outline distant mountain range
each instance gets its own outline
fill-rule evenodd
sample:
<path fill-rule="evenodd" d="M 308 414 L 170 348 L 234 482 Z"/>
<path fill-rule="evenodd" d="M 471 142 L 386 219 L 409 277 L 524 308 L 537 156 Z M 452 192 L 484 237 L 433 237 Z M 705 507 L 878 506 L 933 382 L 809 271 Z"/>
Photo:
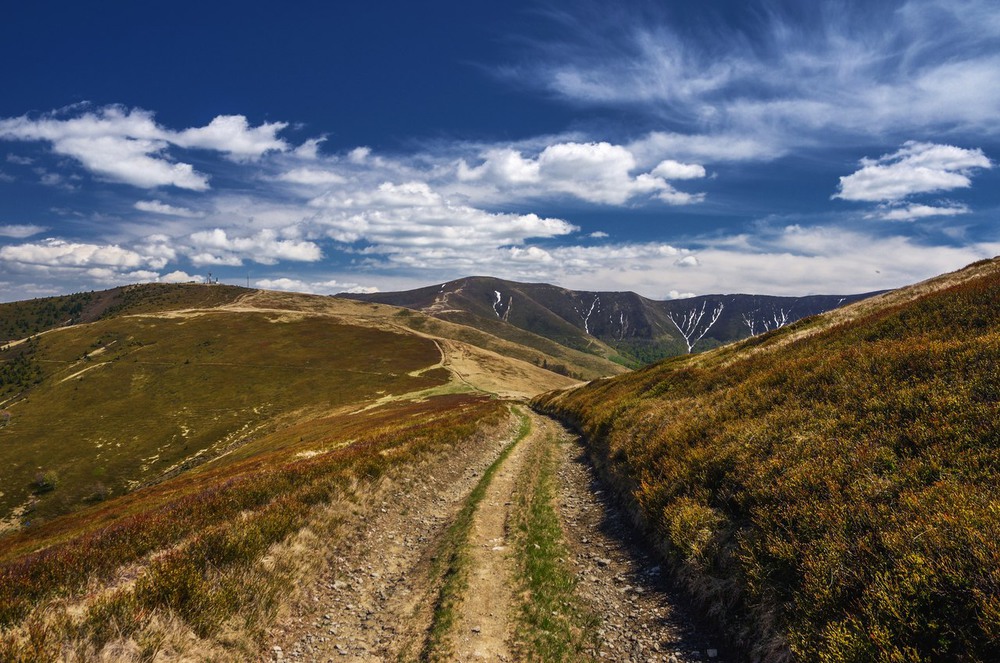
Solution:
<path fill-rule="evenodd" d="M 730 342 L 767 332 L 797 321 L 870 296 L 878 293 L 784 297 L 760 295 L 710 295 L 667 301 L 652 300 L 631 292 L 574 291 L 552 285 L 520 283 L 489 277 L 469 277 L 410 291 L 367 294 L 344 294 L 338 296 L 410 308 L 438 318 L 472 326 L 522 344 L 537 346 L 525 333 L 577 350 L 601 355 L 628 365 L 645 364 L 665 357 L 702 351 Z"/>

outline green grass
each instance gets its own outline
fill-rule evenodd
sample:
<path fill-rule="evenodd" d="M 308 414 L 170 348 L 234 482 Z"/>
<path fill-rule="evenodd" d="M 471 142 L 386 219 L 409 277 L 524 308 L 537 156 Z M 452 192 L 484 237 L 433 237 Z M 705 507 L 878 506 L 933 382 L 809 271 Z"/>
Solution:
<path fill-rule="evenodd" d="M 436 598 L 432 625 L 420 658 L 429 661 L 450 660 L 447 639 L 456 618 L 456 610 L 467 587 L 467 578 L 470 562 L 468 539 L 473 524 L 476 511 L 485 496 L 493 477 L 520 441 L 527 437 L 531 430 L 531 419 L 525 414 L 519 411 L 520 427 L 514 438 L 483 473 L 480 480 L 467 497 L 458 514 L 446 531 L 441 540 L 432 570 L 432 577 L 441 578 L 441 587 Z"/>
<path fill-rule="evenodd" d="M 536 405 L 582 430 L 593 456 L 621 497 L 633 505 L 695 599 L 756 656 L 811 661 L 1000 661 L 1000 384 L 1000 265 L 995 261 L 952 279 L 947 287 L 909 298 L 902 295 L 862 307 L 858 316 L 833 326 L 814 319 L 704 356 L 674 360 L 578 390 L 540 398 Z M 797 337 L 808 325 L 813 334 Z"/>
<path fill-rule="evenodd" d="M 557 458 L 556 453 L 559 442 L 550 434 L 543 444 L 535 445 L 525 464 L 526 471 L 517 486 L 512 521 L 517 535 L 514 549 L 520 605 L 517 650 L 519 660 L 558 661 L 576 661 L 590 659 L 586 652 L 595 644 L 598 621 L 574 593 L 577 584 L 576 575 L 566 561 L 569 555 L 564 539 L 559 517 L 554 505 L 558 493 Z"/>
<path fill-rule="evenodd" d="M 80 506 L 102 492 L 115 495 L 195 465 L 235 445 L 244 444 L 286 424 L 289 412 L 327 411 L 353 403 L 365 403 L 384 394 L 397 394 L 444 385 L 448 377 L 435 371 L 413 378 L 408 373 L 437 363 L 441 357 L 432 340 L 337 323 L 318 316 L 281 319 L 277 314 L 215 312 L 186 318 L 120 317 L 56 331 L 38 338 L 32 361 L 41 371 L 40 381 L 6 406 L 12 417 L 0 430 L 0 517 L 8 517 L 16 506 L 30 505 L 23 519 L 33 524 Z M 55 471 L 61 479 L 58 488 L 43 495 L 34 494 L 32 482 L 37 473 Z M 24 348 L 20 345 L 0 355 L 3 360 Z"/>

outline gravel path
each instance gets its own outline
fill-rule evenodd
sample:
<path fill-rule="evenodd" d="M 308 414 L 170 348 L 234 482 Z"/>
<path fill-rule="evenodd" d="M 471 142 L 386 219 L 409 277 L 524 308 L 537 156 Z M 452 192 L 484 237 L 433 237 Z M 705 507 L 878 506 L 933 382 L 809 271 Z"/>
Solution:
<path fill-rule="evenodd" d="M 608 497 L 604 488 L 586 457 L 580 439 L 563 429 L 560 433 L 562 458 L 559 476 L 561 487 L 558 507 L 579 582 L 577 591 L 601 620 L 599 635 L 600 648 L 591 654 L 605 660 L 644 662 L 725 661 L 718 643 L 698 632 L 678 607 L 686 603 L 670 589 L 658 563 L 647 548 L 638 541 L 632 527 Z"/>
<path fill-rule="evenodd" d="M 533 433 L 516 447 L 496 473 L 476 513 L 468 542 L 472 563 L 453 629 L 454 660 L 514 661 L 509 644 L 516 638 L 509 525 L 512 500 L 529 444 L 558 443 L 560 457 L 558 510 L 570 555 L 565 561 L 578 576 L 577 595 L 600 620 L 596 648 L 587 653 L 597 660 L 647 662 L 725 661 L 724 651 L 710 638 L 698 633 L 677 607 L 685 603 L 672 593 L 652 555 L 635 541 L 634 533 L 608 498 L 585 458 L 580 442 L 553 420 L 533 414 Z M 484 472 L 514 436 L 512 429 L 494 439 L 467 445 L 419 465 L 403 468 L 349 514 L 342 531 L 349 532 L 326 552 L 326 568 L 297 605 L 272 632 L 271 661 L 375 661 L 418 660 L 432 622 L 439 582 L 431 577 L 431 565 L 442 535 Z"/>

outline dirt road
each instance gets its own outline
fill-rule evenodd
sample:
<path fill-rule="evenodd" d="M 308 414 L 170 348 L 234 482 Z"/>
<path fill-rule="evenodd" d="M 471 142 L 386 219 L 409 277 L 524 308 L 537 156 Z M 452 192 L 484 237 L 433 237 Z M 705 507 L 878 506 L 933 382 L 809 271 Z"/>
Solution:
<path fill-rule="evenodd" d="M 591 627 L 565 630 L 573 638 L 556 658 L 568 660 L 659 661 L 724 661 L 713 642 L 697 634 L 676 606 L 683 605 L 667 588 L 658 565 L 634 540 L 634 534 L 611 505 L 583 456 L 581 444 L 556 422 L 522 409 L 524 417 L 530 417 L 530 432 L 519 437 L 514 428 L 496 439 L 468 447 L 392 476 L 348 517 L 343 526 L 351 533 L 328 552 L 324 571 L 305 591 L 302 599 L 273 632 L 269 660 L 298 661 L 475 660 L 498 661 L 545 660 L 546 656 L 525 649 L 531 624 L 525 621 L 526 605 L 538 598 L 526 589 L 523 534 L 512 523 L 523 521 L 524 492 L 541 483 L 524 479 L 549 471 L 556 491 L 550 505 L 559 518 L 559 557 L 549 562 L 571 579 L 568 600 L 560 601 L 553 613 L 566 609 Z M 463 529 L 455 523 L 469 513 L 471 521 Z M 548 466 L 537 459 L 546 457 L 554 459 Z"/>

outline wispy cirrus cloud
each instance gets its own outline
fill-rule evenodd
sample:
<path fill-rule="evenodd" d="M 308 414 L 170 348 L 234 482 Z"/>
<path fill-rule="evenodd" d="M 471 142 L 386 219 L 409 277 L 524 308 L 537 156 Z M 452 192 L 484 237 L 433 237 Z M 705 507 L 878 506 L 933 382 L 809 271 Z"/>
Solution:
<path fill-rule="evenodd" d="M 1000 27 L 995 4 L 987 0 L 908 0 L 883 3 L 810 3 L 791 10 L 776 4 L 747 7 L 739 27 L 719 21 L 701 26 L 687 22 L 682 30 L 669 15 L 649 10 L 620 10 L 582 3 L 578 10 L 550 15 L 562 28 L 557 36 L 534 42 L 530 64 L 502 67 L 499 73 L 513 83 L 534 85 L 567 102 L 583 106 L 626 108 L 666 125 L 659 139 L 687 148 L 681 155 L 728 156 L 782 154 L 795 147 L 823 144 L 848 136 L 912 136 L 924 131 L 999 133 L 995 118 L 1000 107 Z"/>
<path fill-rule="evenodd" d="M 45 232 L 48 228 L 32 224 L 9 224 L 7 225 L 0 225 L 0 237 L 6 237 L 18 239 L 23 239 Z"/>

